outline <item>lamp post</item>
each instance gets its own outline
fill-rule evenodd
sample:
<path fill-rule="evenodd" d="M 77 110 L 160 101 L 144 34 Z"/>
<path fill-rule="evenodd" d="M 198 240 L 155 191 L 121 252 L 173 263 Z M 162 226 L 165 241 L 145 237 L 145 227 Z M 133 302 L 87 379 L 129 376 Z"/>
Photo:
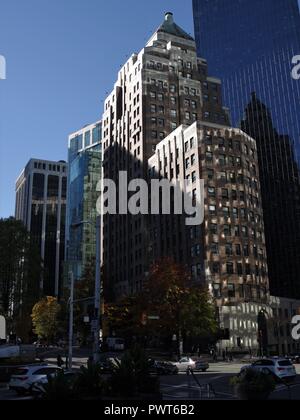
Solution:
<path fill-rule="evenodd" d="M 100 236 L 101 226 L 101 216 L 97 216 L 96 227 L 96 259 L 95 282 L 95 296 L 91 298 L 74 301 L 74 275 L 72 271 L 70 273 L 70 303 L 69 326 L 69 370 L 72 370 L 73 346 L 74 324 L 74 303 L 87 300 L 94 299 L 94 316 L 93 335 L 94 333 L 93 360 L 95 364 L 99 361 L 100 341 L 100 329 L 101 295 L 101 240 Z M 71 229 L 76 229 L 85 224 L 93 225 L 93 221 L 81 221 L 81 222 L 71 225 Z"/>

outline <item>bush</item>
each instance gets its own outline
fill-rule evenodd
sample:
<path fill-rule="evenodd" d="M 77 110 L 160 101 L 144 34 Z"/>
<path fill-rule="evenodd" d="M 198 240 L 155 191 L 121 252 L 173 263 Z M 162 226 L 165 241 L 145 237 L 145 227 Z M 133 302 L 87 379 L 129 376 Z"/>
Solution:
<path fill-rule="evenodd" d="M 82 366 L 79 373 L 76 378 L 75 383 L 74 389 L 78 397 L 77 399 L 85 400 L 88 399 L 101 399 L 104 387 L 104 382 L 101 376 L 101 367 L 97 364 L 89 364 L 87 368 Z"/>
<path fill-rule="evenodd" d="M 76 394 L 74 387 L 74 378 L 71 379 L 61 372 L 56 375 L 48 377 L 48 383 L 43 386 L 44 392 L 41 398 L 44 400 L 53 401 L 57 400 L 58 401 L 65 401 L 77 399 Z"/>
<path fill-rule="evenodd" d="M 145 353 L 138 345 L 125 353 L 125 354 L 121 361 L 115 366 L 111 377 L 108 383 L 110 396 L 118 398 L 134 398 L 143 395 L 155 395 L 159 394 L 160 386 L 158 378 L 151 376 L 149 363 Z"/>
<path fill-rule="evenodd" d="M 242 373 L 239 377 L 233 378 L 231 383 L 236 389 L 239 398 L 243 400 L 267 400 L 276 387 L 276 383 L 274 378 L 271 373 L 267 373 L 259 372 L 253 369 L 249 368 Z"/>

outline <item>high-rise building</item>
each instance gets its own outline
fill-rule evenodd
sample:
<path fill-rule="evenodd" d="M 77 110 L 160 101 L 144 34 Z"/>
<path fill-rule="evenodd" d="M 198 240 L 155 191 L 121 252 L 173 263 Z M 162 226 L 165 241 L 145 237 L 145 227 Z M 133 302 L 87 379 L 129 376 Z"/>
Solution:
<path fill-rule="evenodd" d="M 181 191 L 185 191 L 193 197 L 198 194 L 196 183 L 199 179 L 204 179 L 204 223 L 196 226 L 178 226 L 178 220 L 168 216 L 152 216 L 151 237 L 150 245 L 153 261 L 162 256 L 171 256 L 176 259 L 178 250 L 185 248 L 183 263 L 188 264 L 194 284 L 208 286 L 215 299 L 219 312 L 220 324 L 223 330 L 229 332 L 228 338 L 222 342 L 223 348 L 242 348 L 258 350 L 258 316 L 262 310 L 270 318 L 268 273 L 258 166 L 258 159 L 255 140 L 240 130 L 222 125 L 198 121 L 189 127 L 181 126 L 173 132 L 157 145 L 156 153 L 148 160 L 152 178 L 174 180 L 174 173 L 179 181 Z"/>
<path fill-rule="evenodd" d="M 86 267 L 95 261 L 96 257 L 96 232 L 97 212 L 96 205 L 98 197 L 97 186 L 102 174 L 102 144 L 101 139 L 102 135 L 101 120 L 95 123 L 87 126 L 69 136 L 68 155 L 68 164 L 69 168 L 68 185 L 67 225 L 66 230 L 66 258 L 68 270 L 72 269 L 73 274 L 75 279 L 80 279 L 83 274 Z"/>
<path fill-rule="evenodd" d="M 120 171 L 126 171 L 129 180 L 137 178 L 147 179 L 148 171 L 148 159 L 155 153 L 157 144 L 182 124 L 189 125 L 198 120 L 222 124 L 229 124 L 228 112 L 222 107 L 221 96 L 221 80 L 209 77 L 206 60 L 197 58 L 195 40 L 176 24 L 171 13 L 167 13 L 164 21 L 140 52 L 132 56 L 119 72 L 117 81 L 112 92 L 106 99 L 103 117 L 104 177 L 118 182 Z M 104 217 L 104 251 L 103 258 L 104 266 L 109 273 L 109 284 L 115 297 L 141 289 L 145 275 L 149 270 L 149 254 L 147 245 L 149 238 L 146 219 L 139 215 L 135 216 L 123 214 Z"/>
<path fill-rule="evenodd" d="M 67 178 L 67 164 L 63 161 L 56 162 L 44 160 L 31 159 L 28 163 L 16 182 L 16 206 L 15 215 L 16 219 L 21 220 L 27 228 L 31 235 L 31 240 L 37 245 L 40 250 L 43 263 L 43 272 L 40 285 L 41 295 L 52 296 L 60 296 L 64 256 L 65 230 L 66 206 Z"/>
<path fill-rule="evenodd" d="M 300 141 L 300 121 L 298 108 L 300 103 L 300 82 L 292 77 L 292 58 L 300 53 L 300 13 L 298 0 L 233 0 L 229 2 L 225 0 L 193 0 L 196 41 L 199 54 L 207 58 L 212 72 L 222 79 L 224 103 L 230 108 L 232 123 L 240 127 L 257 141 L 263 203 L 270 286 L 274 295 L 290 298 L 300 298 L 299 262 L 300 258 L 300 208 L 299 185 Z"/>
<path fill-rule="evenodd" d="M 265 225 L 265 230 L 269 270 L 270 288 L 272 295 L 294 299 L 300 298 L 300 184 L 298 168 L 293 148 L 289 136 L 280 135 L 274 127 L 270 112 L 254 93 L 251 101 L 247 106 L 242 124 L 242 129 L 256 139 L 258 153 Z"/>

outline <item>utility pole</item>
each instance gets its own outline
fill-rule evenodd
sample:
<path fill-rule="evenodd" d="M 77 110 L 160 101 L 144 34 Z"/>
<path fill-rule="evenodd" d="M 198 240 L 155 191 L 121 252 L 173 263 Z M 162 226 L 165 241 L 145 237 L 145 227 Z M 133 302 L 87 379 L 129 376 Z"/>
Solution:
<path fill-rule="evenodd" d="M 97 216 L 96 227 L 96 265 L 95 286 L 95 290 L 94 313 L 95 320 L 94 339 L 94 348 L 93 357 L 94 363 L 99 363 L 100 343 L 100 333 L 101 325 L 100 321 L 101 313 L 101 238 L 100 240 L 101 234 L 101 216 Z"/>
<path fill-rule="evenodd" d="M 68 362 L 68 370 L 72 372 L 73 358 L 73 338 L 74 318 L 74 275 L 72 271 L 71 270 L 69 274 L 70 278 L 70 290 L 69 311 L 69 341 Z"/>

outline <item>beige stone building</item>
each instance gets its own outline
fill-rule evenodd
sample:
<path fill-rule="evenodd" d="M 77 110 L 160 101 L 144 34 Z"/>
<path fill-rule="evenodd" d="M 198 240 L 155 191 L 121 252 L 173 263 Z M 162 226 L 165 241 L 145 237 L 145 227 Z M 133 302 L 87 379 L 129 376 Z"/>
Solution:
<path fill-rule="evenodd" d="M 153 178 L 179 179 L 182 192 L 189 193 L 196 199 L 196 182 L 200 179 L 204 179 L 204 223 L 197 226 L 184 226 L 184 217 L 178 225 L 178 216 L 169 217 L 165 216 L 152 217 L 151 234 L 151 248 L 153 261 L 163 255 L 171 255 L 187 265 L 191 273 L 191 277 L 195 283 L 209 287 L 218 307 L 221 327 L 230 334 L 222 344 L 224 348 L 233 348 L 247 351 L 258 349 L 259 313 L 262 311 L 270 316 L 268 275 L 256 145 L 255 141 L 240 130 L 223 125 L 199 121 L 190 126 L 181 126 L 157 145 L 155 155 L 149 159 L 148 164 Z M 181 254 L 178 259 L 178 252 L 181 248 Z"/>
<path fill-rule="evenodd" d="M 104 177 L 118 181 L 120 171 L 126 171 L 129 179 L 141 178 L 146 179 L 148 172 L 148 159 L 155 153 L 157 145 L 178 127 L 183 124 L 188 126 L 199 120 L 222 124 L 229 124 L 227 110 L 222 107 L 221 92 L 221 82 L 217 79 L 209 77 L 206 60 L 197 57 L 195 41 L 174 22 L 172 13 L 167 13 L 163 23 L 140 52 L 132 55 L 119 72 L 114 88 L 105 101 L 103 119 Z M 146 274 L 149 270 L 149 250 L 148 246 L 149 236 L 146 218 L 139 216 L 120 215 L 104 217 L 103 246 L 103 258 L 106 274 L 109 279 L 107 287 L 113 299 L 128 293 L 132 293 L 140 289 Z"/>

